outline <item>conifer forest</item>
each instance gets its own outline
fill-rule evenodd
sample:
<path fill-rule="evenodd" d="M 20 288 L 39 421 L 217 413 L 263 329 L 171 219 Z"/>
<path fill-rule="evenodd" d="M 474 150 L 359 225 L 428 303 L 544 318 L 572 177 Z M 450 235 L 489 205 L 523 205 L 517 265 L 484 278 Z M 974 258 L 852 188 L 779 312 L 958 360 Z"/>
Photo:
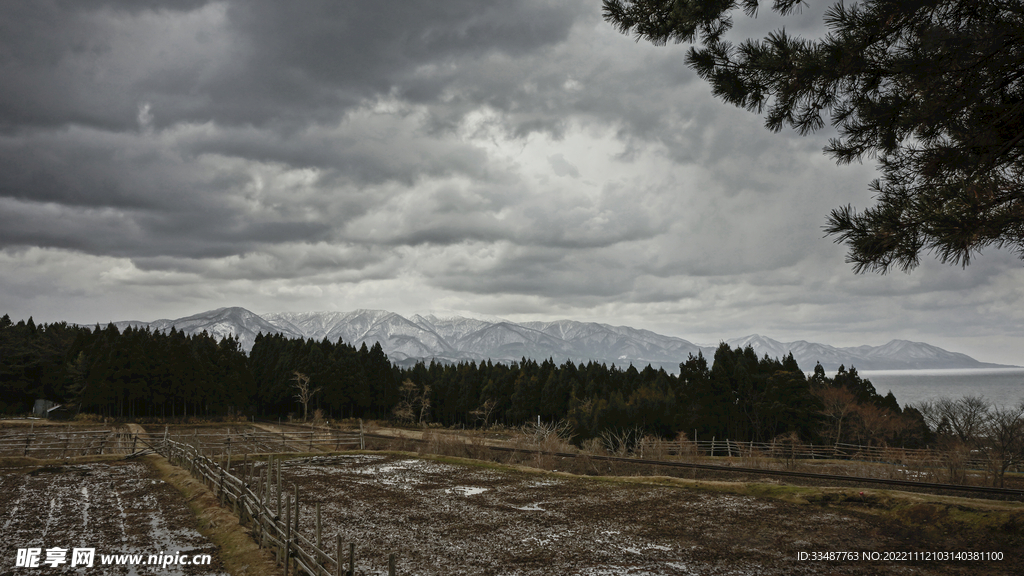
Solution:
<path fill-rule="evenodd" d="M 681 362 L 678 376 L 657 368 L 526 359 L 508 364 L 490 362 L 422 363 L 406 369 L 391 363 L 379 345 L 357 347 L 341 342 L 289 339 L 277 334 L 258 336 L 248 355 L 232 337 L 217 341 L 205 332 L 191 335 L 172 329 L 168 332 L 109 326 L 82 327 L 65 323 L 35 324 L 31 318 L 15 323 L 6 315 L 0 319 L 0 414 L 28 413 L 38 398 L 72 406 L 75 411 L 117 419 L 160 419 L 238 417 L 306 419 L 316 409 L 329 419 L 361 418 L 450 427 L 518 426 L 537 421 L 567 423 L 575 443 L 612 431 L 632 430 L 665 438 L 728 439 L 765 442 L 785 435 L 813 442 L 850 442 L 912 447 L 928 444 L 931 433 L 921 412 L 912 407 L 901 407 L 891 392 L 884 397 L 852 367 L 829 377 L 819 364 L 809 377 L 790 355 L 782 359 L 758 358 L 752 350 L 720 345 L 712 358 L 691 355 Z"/>

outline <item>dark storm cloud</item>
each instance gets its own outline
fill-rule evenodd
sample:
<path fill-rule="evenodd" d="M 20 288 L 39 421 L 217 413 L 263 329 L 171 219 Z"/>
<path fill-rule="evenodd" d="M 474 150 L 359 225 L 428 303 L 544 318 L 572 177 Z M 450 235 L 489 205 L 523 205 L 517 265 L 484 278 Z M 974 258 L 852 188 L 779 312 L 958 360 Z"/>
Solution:
<path fill-rule="evenodd" d="M 0 245 L 40 245 L 118 256 L 221 256 L 242 253 L 284 241 L 316 242 L 336 239 L 347 222 L 383 205 L 393 194 L 359 187 L 393 181 L 414 188 L 422 179 L 461 175 L 478 182 L 509 180 L 505 173 L 489 171 L 487 159 L 474 147 L 430 135 L 435 116 L 429 105 L 439 104 L 451 118 L 461 118 L 483 102 L 503 100 L 494 93 L 464 92 L 466 67 L 487 71 L 496 57 L 519 67 L 518 83 L 531 66 L 518 61 L 565 40 L 584 4 L 530 1 L 481 5 L 476 2 L 280 3 L 276 2 L 190 3 L 45 2 L 4 6 L 0 22 L 0 71 L 9 82 L 0 95 L 0 124 L 6 131 L 0 143 L 0 197 L 9 198 Z M 271 191 L 253 200 L 253 168 L 270 164 L 283 171 L 312 168 L 318 173 L 298 196 Z M 456 242 L 495 235 L 439 217 L 431 228 L 421 226 L 398 235 L 403 243 Z M 489 84 L 498 93 L 510 88 L 506 81 Z M 299 204 L 317 213 L 302 215 Z M 387 109 L 373 111 L 375 101 Z"/>
<path fill-rule="evenodd" d="M 581 3 L 526 1 L 482 4 L 472 0 L 440 2 L 351 2 L 315 1 L 292 3 L 247 0 L 227 3 L 171 2 L 38 2 L 5 4 L 0 21 L 0 71 L 6 82 L 0 97 L 0 119 L 7 130 L 31 126 L 57 126 L 75 122 L 113 130 L 133 128 L 139 103 L 148 100 L 160 113 L 154 118 L 158 127 L 184 121 L 263 125 L 278 123 L 290 125 L 335 119 L 361 101 L 392 93 L 414 102 L 434 102 L 463 63 L 498 53 L 518 58 L 563 40 L 581 8 Z"/>
<path fill-rule="evenodd" d="M 571 252 L 650 240 L 632 251 L 656 250 L 678 256 L 627 264 L 665 278 L 677 274 L 719 275 L 791 263 L 801 257 L 798 252 L 764 254 L 750 245 L 763 226 L 746 226 L 765 212 L 756 202 L 710 204 L 688 185 L 619 180 L 613 172 L 599 195 L 565 187 L 566 180 L 586 180 L 580 159 L 555 150 L 542 158 L 558 181 L 538 184 L 518 166 L 498 162 L 465 135 L 520 139 L 524 148 L 535 133 L 559 141 L 573 125 L 612 129 L 624 148 L 616 153 L 624 168 L 646 155 L 666 153 L 675 164 L 695 163 L 712 171 L 706 196 L 783 192 L 771 176 L 795 162 L 752 115 L 740 123 L 722 121 L 724 110 L 682 63 L 682 50 L 634 43 L 602 22 L 595 5 L 587 2 L 535 1 L 492 3 L 459 0 L 448 2 L 268 2 L 39 4 L 6 10 L 3 69 L 17 87 L 0 98 L 0 115 L 11 130 L 1 144 L 0 196 L 15 199 L 19 221 L 0 233 L 0 244 L 53 246 L 115 256 L 207 258 L 249 253 L 282 243 L 344 242 L 416 247 L 499 241 Z M 470 129 L 465 121 L 483 110 L 487 118 Z M 680 233 L 693 238 L 680 250 Z M 88 208 L 79 215 L 60 206 Z M 744 157 L 745 169 L 736 170 L 736 157 Z"/>
<path fill-rule="evenodd" d="M 138 18 L 146 13 L 162 15 L 186 13 L 201 8 L 207 2 L 109 2 L 40 0 L 31 2 L 5 3 L 0 10 L 0 74 L 4 79 L 4 89 L 0 91 L 0 129 L 15 130 L 30 127 L 51 127 L 74 123 L 95 126 L 113 130 L 129 128 L 135 123 L 138 99 L 145 91 L 146 82 L 162 70 L 140 69 L 153 62 L 139 62 L 126 66 L 128 60 L 148 55 L 146 47 L 138 41 L 159 40 L 159 35 L 146 35 L 134 38 L 120 26 L 125 18 Z M 152 29 L 154 18 L 134 28 L 144 33 Z M 124 44 L 133 44 L 136 53 L 125 54 Z M 174 59 L 174 53 L 159 54 L 165 60 Z"/>
<path fill-rule="evenodd" d="M 0 3 L 0 272 L 0 293 L 31 314 L 37 301 L 72 311 L 80 301 L 115 311 L 134 301 L 139 315 L 181 316 L 229 304 L 274 311 L 284 301 L 298 309 L 433 306 L 438 302 L 471 311 L 591 317 L 641 325 L 649 318 L 710 333 L 709 341 L 760 326 L 815 330 L 883 330 L 906 309 L 921 325 L 938 326 L 941 309 L 954 310 L 956 326 L 1019 326 L 1023 295 L 1017 261 L 1000 253 L 978 259 L 969 272 L 928 264 L 912 276 L 851 276 L 842 248 L 821 237 L 828 210 L 841 204 L 869 205 L 873 165 L 837 167 L 820 152 L 830 134 L 769 133 L 759 116 L 720 103 L 684 63 L 686 46 L 638 44 L 602 21 L 597 0 L 302 2 L 249 1 L 139 2 L 42 0 Z M 736 39 L 780 28 L 811 38 L 824 30 L 819 4 L 791 18 L 737 16 Z M 179 302 L 179 308 L 152 312 L 153 301 Z"/>
<path fill-rule="evenodd" d="M 225 122 L 263 124 L 271 117 L 289 122 L 337 118 L 338 112 L 379 95 L 391 95 L 412 103 L 432 103 L 438 101 L 466 64 L 499 55 L 518 59 L 564 40 L 582 5 L 576 3 L 533 1 L 482 3 L 471 0 L 444 2 L 393 2 L 232 2 L 227 10 L 227 20 L 245 54 L 240 60 L 225 66 L 224 74 L 209 89 L 221 106 L 214 117 Z"/>
<path fill-rule="evenodd" d="M 131 134 L 116 134 L 73 128 L 56 133 L 48 132 L 15 138 L 0 136 L 1 151 L 0 200 L 5 209 L 0 212 L 0 245 L 31 245 L 60 247 L 116 256 L 190 255 L 198 257 L 224 256 L 253 248 L 255 244 L 300 240 L 307 241 L 327 238 L 330 227 L 326 222 L 312 222 L 284 206 L 261 211 L 250 210 L 239 199 L 253 178 L 237 168 L 193 162 L 170 150 L 163 143 Z M 350 214 L 358 214 L 357 202 L 347 202 Z"/>
<path fill-rule="evenodd" d="M 487 171 L 487 158 L 478 149 L 456 142 L 432 139 L 410 127 L 408 122 L 381 115 L 376 117 L 364 114 L 357 119 L 349 118 L 345 124 L 330 127 L 316 126 L 283 134 L 251 127 L 219 129 L 212 134 L 181 143 L 181 152 L 188 155 L 215 154 L 263 162 L 273 162 L 301 168 L 316 168 L 323 171 L 321 178 L 364 185 L 395 181 L 411 187 L 421 178 L 461 175 L 478 180 L 487 180 L 496 177 Z"/>
<path fill-rule="evenodd" d="M 490 260 L 485 256 L 471 251 L 461 255 L 449 258 L 444 268 L 428 272 L 429 284 L 437 287 L 479 294 L 519 294 L 539 296 L 556 299 L 567 296 L 576 301 L 598 302 L 616 298 L 628 290 L 633 284 L 634 278 L 610 268 L 605 257 L 591 252 L 570 254 L 558 249 L 534 247 L 521 248 L 502 243 L 495 246 L 501 257 Z"/>

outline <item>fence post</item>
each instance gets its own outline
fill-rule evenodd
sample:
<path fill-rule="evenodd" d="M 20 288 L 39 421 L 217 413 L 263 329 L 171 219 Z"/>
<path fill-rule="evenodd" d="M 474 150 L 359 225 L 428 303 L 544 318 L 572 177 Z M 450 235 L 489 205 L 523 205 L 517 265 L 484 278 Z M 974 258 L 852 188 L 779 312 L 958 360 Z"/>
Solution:
<path fill-rule="evenodd" d="M 295 506 L 294 523 L 294 528 L 296 535 L 299 530 L 299 493 L 297 485 L 293 483 L 294 501 Z"/>
<path fill-rule="evenodd" d="M 355 576 L 354 567 L 354 543 L 350 542 L 349 547 L 349 570 L 348 572 L 349 576 Z"/>
<path fill-rule="evenodd" d="M 276 498 L 277 502 L 276 507 L 276 517 L 280 518 L 282 513 L 282 502 L 283 494 L 280 488 L 279 484 L 275 486 Z"/>
<path fill-rule="evenodd" d="M 283 551 L 285 571 L 284 574 L 287 576 L 289 572 L 289 562 L 291 538 L 291 508 L 290 501 L 286 501 L 286 509 L 285 536 L 283 546 Z"/>
<path fill-rule="evenodd" d="M 268 487 L 264 483 L 264 470 L 261 469 L 259 474 L 260 490 L 257 496 L 257 503 L 256 507 L 257 513 L 257 523 L 260 533 L 260 540 L 259 544 L 261 548 L 265 546 L 266 529 L 264 525 L 264 511 L 269 508 L 267 492 Z"/>
<path fill-rule="evenodd" d="M 340 531 L 336 536 L 336 558 L 337 562 L 336 567 L 336 576 L 343 576 L 344 571 L 343 570 L 342 543 L 342 537 Z"/>
<path fill-rule="evenodd" d="M 320 551 L 322 547 L 322 533 L 321 510 L 321 503 L 317 502 L 315 505 L 316 523 L 316 545 L 317 549 L 316 554 L 317 562 L 321 561 Z"/>
<path fill-rule="evenodd" d="M 277 484 L 276 488 L 277 496 L 277 516 L 280 517 L 281 515 L 282 486 L 281 483 L 281 461 L 282 460 L 278 459 L 277 466 Z"/>
<path fill-rule="evenodd" d="M 261 495 L 261 500 L 263 505 L 269 510 L 270 506 L 270 474 L 269 461 L 268 463 L 268 469 L 260 469 Z"/>
<path fill-rule="evenodd" d="M 272 463 L 272 456 L 268 456 L 267 461 L 267 466 L 260 469 L 260 479 L 261 501 L 269 510 L 269 485 L 270 467 Z"/>
<path fill-rule="evenodd" d="M 361 418 L 359 420 L 360 427 L 359 440 L 360 446 L 360 450 L 365 450 L 364 431 L 363 422 Z"/>
<path fill-rule="evenodd" d="M 395 576 L 395 554 L 390 552 L 388 563 L 388 572 L 389 576 Z"/>

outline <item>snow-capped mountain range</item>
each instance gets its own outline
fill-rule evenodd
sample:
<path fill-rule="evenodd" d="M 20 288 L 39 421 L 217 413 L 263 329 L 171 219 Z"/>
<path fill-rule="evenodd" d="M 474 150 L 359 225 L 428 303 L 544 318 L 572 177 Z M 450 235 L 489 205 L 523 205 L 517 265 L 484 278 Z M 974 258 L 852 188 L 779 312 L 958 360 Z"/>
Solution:
<path fill-rule="evenodd" d="M 404 366 L 433 359 L 444 362 L 477 361 L 511 362 L 526 358 L 581 362 L 593 360 L 607 364 L 662 367 L 671 372 L 678 372 L 678 364 L 701 351 L 711 362 L 716 347 L 695 344 L 683 339 L 634 328 L 568 320 L 518 323 L 497 319 L 487 320 L 445 315 L 414 315 L 408 318 L 392 312 L 377 310 L 342 312 L 270 313 L 260 316 L 241 307 L 219 309 L 173 320 L 114 322 L 121 329 L 130 326 L 166 331 L 173 327 L 190 334 L 204 331 L 218 339 L 234 334 L 245 350 L 250 350 L 258 333 L 278 333 L 291 338 L 341 340 L 357 347 L 378 342 L 391 360 Z M 839 365 L 854 366 L 860 370 L 880 370 L 996 367 L 1000 365 L 980 362 L 964 354 L 952 352 L 924 343 L 895 340 L 881 346 L 836 347 L 803 341 L 783 343 L 758 334 L 725 341 L 733 347 L 751 346 L 757 355 L 781 358 L 791 351 L 801 368 L 810 371 L 819 361 L 826 370 L 835 370 Z"/>

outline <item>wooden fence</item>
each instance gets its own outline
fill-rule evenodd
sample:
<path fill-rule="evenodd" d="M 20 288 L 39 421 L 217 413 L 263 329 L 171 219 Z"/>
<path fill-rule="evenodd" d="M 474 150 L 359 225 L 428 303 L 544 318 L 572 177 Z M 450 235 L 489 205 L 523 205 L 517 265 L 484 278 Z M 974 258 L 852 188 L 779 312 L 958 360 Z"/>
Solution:
<path fill-rule="evenodd" d="M 344 431 L 327 428 L 311 428 L 301 431 L 273 432 L 258 428 L 246 426 L 247 427 L 230 427 L 224 430 L 204 430 L 200 428 L 192 428 L 189 432 L 183 433 L 165 428 L 165 433 L 150 433 L 143 436 L 150 442 L 162 442 L 165 437 L 191 445 L 201 454 L 212 456 L 222 456 L 227 454 L 338 451 L 353 449 L 365 449 L 365 442 L 362 431 Z"/>
<path fill-rule="evenodd" d="M 337 534 L 333 556 L 323 537 L 319 502 L 315 507 L 315 534 L 311 536 L 299 532 L 300 494 L 295 486 L 289 493 L 282 483 L 281 470 L 283 459 L 270 454 L 265 465 L 257 469 L 256 460 L 249 461 L 250 448 L 257 447 L 261 452 L 292 451 L 299 445 L 303 450 L 364 447 L 362 433 L 346 433 L 332 430 L 324 431 L 276 433 L 254 430 L 226 433 L 194 433 L 172 438 L 168 429 L 162 434 L 148 434 L 140 437 L 140 441 L 148 444 L 175 464 L 187 470 L 211 489 L 224 505 L 230 507 L 242 525 L 249 526 L 258 544 L 273 550 L 286 575 L 292 570 L 312 576 L 355 576 L 355 546 L 350 542 L 346 556 L 341 535 Z M 395 576 L 395 554 L 390 554 L 388 560 L 388 575 Z M 230 472 L 232 458 L 238 463 L 241 458 L 241 470 L 237 475 Z"/>
<path fill-rule="evenodd" d="M 29 456 L 37 458 L 64 458 L 74 456 L 101 455 L 105 454 L 135 452 L 137 438 L 126 429 L 110 430 L 73 430 L 69 427 L 57 429 L 49 428 L 25 431 L 6 431 L 0 435 L 0 456 Z"/>
<path fill-rule="evenodd" d="M 232 456 L 226 455 L 227 463 L 223 468 L 219 462 L 192 445 L 166 437 L 152 445 L 173 463 L 188 470 L 210 488 L 225 506 L 230 506 L 242 524 L 251 528 L 255 539 L 260 546 L 273 549 L 278 562 L 284 566 L 284 574 L 288 575 L 292 565 L 309 576 L 355 576 L 354 544 L 350 543 L 346 557 L 341 534 L 337 535 L 333 557 L 323 538 L 319 503 L 315 508 L 315 533 L 312 537 L 299 531 L 299 492 L 295 486 L 289 493 L 282 484 L 281 471 L 283 459 L 270 456 L 266 466 L 256 470 L 255 461 L 249 462 L 247 453 L 243 456 L 241 471 L 237 476 L 229 471 Z M 395 555 L 390 553 L 388 560 L 388 575 L 395 576 Z"/>
<path fill-rule="evenodd" d="M 673 455 L 707 456 L 749 458 L 773 458 L 811 460 L 854 460 L 878 463 L 901 464 L 907 462 L 943 462 L 949 458 L 949 453 L 932 449 L 909 449 L 897 447 L 856 445 L 847 443 L 825 444 L 778 442 L 740 442 L 726 439 L 725 440 L 678 441 L 648 440 L 639 442 L 634 450 L 641 459 L 645 452 L 658 451 Z M 963 464 L 970 468 L 985 468 L 989 463 L 982 452 L 976 451 L 966 456 Z"/>
<path fill-rule="evenodd" d="M 634 451 L 641 457 L 651 450 L 678 456 L 753 457 L 823 460 L 832 459 L 865 461 L 896 464 L 908 461 L 943 461 L 949 454 L 933 449 L 911 449 L 881 446 L 867 446 L 843 443 L 827 444 L 776 442 L 740 442 L 732 440 L 667 441 L 646 439 L 636 445 Z M 363 430 L 350 432 L 321 427 L 310 427 L 299 430 L 273 432 L 250 425 L 218 429 L 193 428 L 186 434 L 171 432 L 177 441 L 193 445 L 201 454 L 216 456 L 228 454 L 333 451 L 352 449 L 365 449 Z M 135 452 L 136 437 L 125 428 L 110 430 L 75 430 L 70 426 L 58 428 L 49 427 L 24 431 L 0 430 L 0 456 L 32 456 L 40 458 L 59 458 L 111 453 Z M 979 451 L 967 455 L 966 465 L 983 469 L 986 464 L 985 455 Z M 139 436 L 151 442 L 163 440 L 164 433 L 150 433 Z"/>
<path fill-rule="evenodd" d="M 366 448 L 362 431 L 351 432 L 325 428 L 311 428 L 302 431 L 272 432 L 249 426 L 211 429 L 194 428 L 186 434 L 173 433 L 175 440 L 190 444 L 202 454 L 216 456 L 228 454 L 333 451 Z M 134 434 L 126 428 L 99 430 L 75 430 L 69 427 L 41 427 L 37 429 L 0 431 L 0 456 L 29 456 L 39 458 L 61 458 L 104 454 L 133 453 L 142 449 L 141 441 L 154 445 L 172 433 L 166 427 L 163 433 Z"/>

